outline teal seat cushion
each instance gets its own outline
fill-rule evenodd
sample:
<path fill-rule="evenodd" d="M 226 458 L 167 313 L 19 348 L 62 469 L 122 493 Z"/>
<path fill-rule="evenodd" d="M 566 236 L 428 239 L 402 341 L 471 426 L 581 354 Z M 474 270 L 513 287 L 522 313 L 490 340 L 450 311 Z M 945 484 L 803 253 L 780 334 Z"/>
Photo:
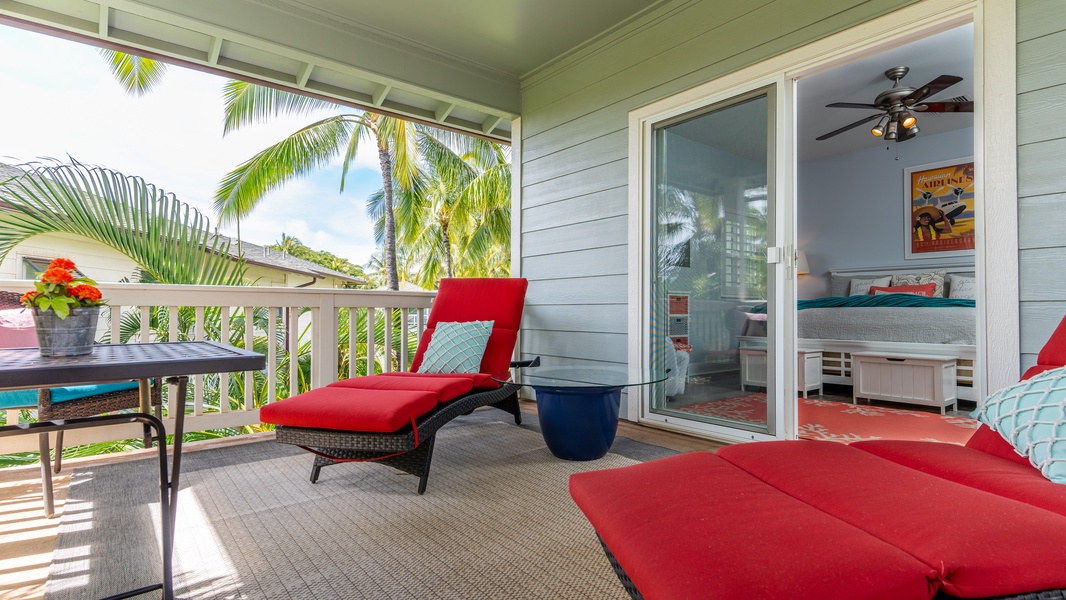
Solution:
<path fill-rule="evenodd" d="M 119 391 L 137 389 L 138 385 L 136 381 L 118 383 L 60 387 L 51 389 L 51 403 L 58 403 Z M 15 408 L 36 408 L 38 404 L 38 392 L 35 388 L 27 390 L 0 391 L 0 409 Z"/>
<path fill-rule="evenodd" d="M 1056 368 L 998 391 L 987 398 L 974 413 L 975 418 L 995 430 L 1049 479 L 1057 483 L 1066 484 L 1066 368 Z"/>
<path fill-rule="evenodd" d="M 418 369 L 418 373 L 479 373 L 481 362 L 495 321 L 446 322 L 437 323 Z"/>

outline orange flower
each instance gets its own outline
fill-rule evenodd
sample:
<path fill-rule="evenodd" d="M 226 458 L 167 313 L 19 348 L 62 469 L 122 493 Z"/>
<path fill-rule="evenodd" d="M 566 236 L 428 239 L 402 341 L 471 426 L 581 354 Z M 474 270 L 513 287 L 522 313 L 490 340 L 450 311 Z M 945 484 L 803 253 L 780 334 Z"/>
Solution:
<path fill-rule="evenodd" d="M 63 258 L 57 258 L 50 262 L 48 269 L 56 268 L 60 269 L 71 270 L 75 269 L 75 263 L 69 259 Z"/>
<path fill-rule="evenodd" d="M 74 278 L 73 274 L 68 270 L 64 268 L 50 267 L 41 275 L 41 281 L 46 283 L 61 284 L 71 282 Z"/>
<path fill-rule="evenodd" d="M 26 304 L 32 301 L 32 299 L 39 293 L 35 291 L 29 291 L 22 296 L 20 300 L 21 303 Z"/>
<path fill-rule="evenodd" d="M 68 290 L 71 296 L 80 300 L 94 302 L 101 300 L 102 295 L 99 289 L 91 285 L 84 284 L 72 286 Z"/>

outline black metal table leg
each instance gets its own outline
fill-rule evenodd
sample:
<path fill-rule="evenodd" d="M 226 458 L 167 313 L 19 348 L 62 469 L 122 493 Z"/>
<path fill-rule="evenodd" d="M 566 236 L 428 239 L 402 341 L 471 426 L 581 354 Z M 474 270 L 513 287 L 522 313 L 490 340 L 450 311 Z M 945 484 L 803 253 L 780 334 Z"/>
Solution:
<path fill-rule="evenodd" d="M 49 518 L 54 517 L 53 484 L 51 474 L 51 460 L 49 454 L 49 442 L 48 433 L 39 433 L 39 445 L 41 472 L 43 500 L 45 516 Z"/>
<path fill-rule="evenodd" d="M 170 475 L 170 498 L 171 518 L 170 527 L 172 534 L 175 530 L 177 496 L 179 491 L 182 441 L 184 425 L 184 417 L 186 406 L 186 399 L 188 376 L 171 377 L 166 382 L 178 384 L 176 393 L 177 407 L 169 411 L 173 414 L 175 422 L 173 448 L 173 462 Z M 173 545 L 173 534 L 170 541 Z M 165 447 L 165 436 L 163 442 Z"/>

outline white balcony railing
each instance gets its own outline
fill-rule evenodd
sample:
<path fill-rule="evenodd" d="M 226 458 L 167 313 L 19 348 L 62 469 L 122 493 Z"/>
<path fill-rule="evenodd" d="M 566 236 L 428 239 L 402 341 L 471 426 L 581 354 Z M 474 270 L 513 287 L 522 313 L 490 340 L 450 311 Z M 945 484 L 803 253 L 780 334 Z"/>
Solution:
<path fill-rule="evenodd" d="M 299 288 L 115 284 L 99 285 L 109 305 L 102 317 L 98 339 L 121 340 L 123 331 L 134 333 L 127 342 L 188 339 L 212 340 L 261 351 L 268 357 L 265 371 L 190 377 L 188 412 L 185 421 L 186 433 L 259 424 L 258 405 L 293 395 L 297 389 L 322 387 L 342 377 L 356 377 L 356 365 L 376 365 L 371 371 L 407 370 L 412 358 L 410 350 L 421 336 L 435 292 L 405 292 Z M 140 437 L 140 425 L 127 425 L 66 432 L 65 446 Z M 38 443 L 31 435 L 0 440 L 0 454 L 35 451 Z M 31 281 L 0 280 L 0 290 L 23 292 L 33 288 Z M 354 345 L 339 339 L 338 331 L 345 327 L 357 339 Z M 6 422 L 18 423 L 19 411 L 9 410 Z M 254 314 L 252 328 L 244 328 L 245 315 Z M 339 357 L 347 357 L 347 367 L 340 373 Z M 165 414 L 164 422 L 171 431 L 174 420 Z M 154 315 L 157 327 L 141 327 L 137 324 L 150 323 Z M 158 323 L 167 323 L 161 332 Z"/>

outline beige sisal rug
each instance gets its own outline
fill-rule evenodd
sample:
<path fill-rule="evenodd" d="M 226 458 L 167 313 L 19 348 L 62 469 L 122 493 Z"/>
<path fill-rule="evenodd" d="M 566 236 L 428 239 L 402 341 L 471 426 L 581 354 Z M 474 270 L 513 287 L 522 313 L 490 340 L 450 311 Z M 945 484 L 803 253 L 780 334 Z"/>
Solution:
<path fill-rule="evenodd" d="M 593 599 L 626 597 L 587 522 L 568 496 L 567 481 L 572 472 L 625 466 L 636 461 L 612 453 L 595 462 L 568 462 L 552 458 L 537 432 L 500 422 L 477 422 L 440 431 L 426 495 L 416 495 L 416 478 L 379 465 L 347 464 L 326 467 L 318 484 L 309 484 L 310 455 L 272 441 L 189 453 L 184 458 L 176 540 L 175 587 L 180 598 L 266 598 L 293 599 L 350 598 Z M 155 583 L 160 579 L 157 503 L 157 472 L 154 461 L 139 461 L 74 472 L 46 593 L 47 599 L 95 598 Z"/>

